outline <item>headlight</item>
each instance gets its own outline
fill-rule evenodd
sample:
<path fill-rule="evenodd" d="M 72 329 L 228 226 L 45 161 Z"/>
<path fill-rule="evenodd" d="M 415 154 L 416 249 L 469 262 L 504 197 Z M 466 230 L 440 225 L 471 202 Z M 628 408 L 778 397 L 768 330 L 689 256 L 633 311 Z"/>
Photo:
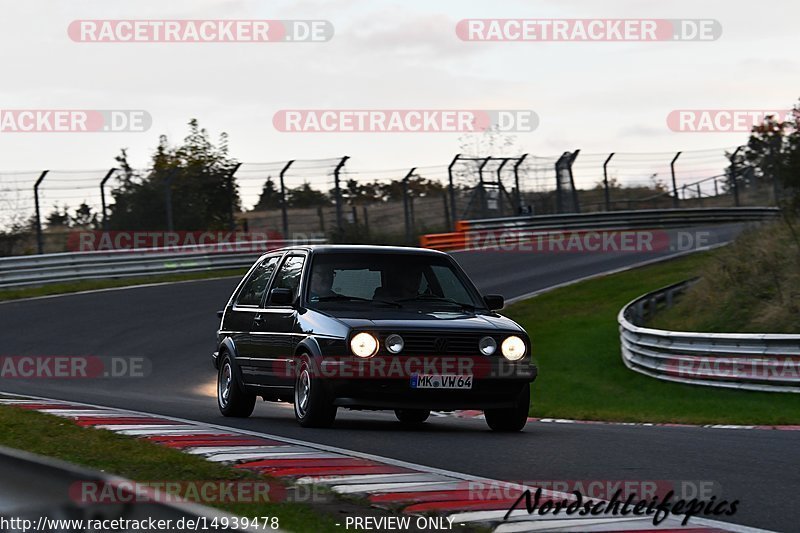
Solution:
<path fill-rule="evenodd" d="M 497 346 L 496 341 L 491 337 L 487 336 L 480 339 L 479 344 L 479 349 L 481 353 L 488 356 L 494 354 L 496 350 Z"/>
<path fill-rule="evenodd" d="M 351 338 L 350 345 L 352 352 L 357 356 L 367 358 L 376 354 L 378 350 L 378 340 L 372 335 L 362 331 Z"/>
<path fill-rule="evenodd" d="M 391 334 L 385 339 L 385 343 L 386 349 L 391 353 L 396 354 L 403 350 L 404 342 L 401 336 L 397 334 Z"/>
<path fill-rule="evenodd" d="M 505 358 L 511 361 L 516 361 L 522 358 L 525 354 L 526 349 L 524 341 L 520 338 L 516 336 L 509 336 L 502 342 L 501 349 L 502 353 Z"/>

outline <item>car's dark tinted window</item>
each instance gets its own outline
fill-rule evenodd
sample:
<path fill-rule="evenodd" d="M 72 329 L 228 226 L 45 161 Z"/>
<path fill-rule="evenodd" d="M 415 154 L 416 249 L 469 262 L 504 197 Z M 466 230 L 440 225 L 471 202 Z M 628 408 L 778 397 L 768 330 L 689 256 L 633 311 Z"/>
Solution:
<path fill-rule="evenodd" d="M 279 256 L 273 256 L 265 259 L 252 273 L 250 277 L 245 283 L 237 299 L 237 305 L 244 306 L 259 306 L 266 290 L 271 276 L 278 262 Z"/>
<path fill-rule="evenodd" d="M 299 286 L 300 278 L 305 258 L 304 256 L 289 256 L 285 260 L 277 274 L 272 288 L 282 288 L 292 290 L 292 295 L 294 299 L 297 295 L 297 290 Z"/>
<path fill-rule="evenodd" d="M 483 307 L 483 303 L 465 283 L 450 260 L 446 256 L 422 254 L 400 254 L 380 253 L 366 254 L 344 253 L 321 253 L 314 256 L 308 286 L 308 304 L 313 307 L 321 305 L 346 305 L 383 304 L 390 302 L 406 307 L 462 304 L 468 306 Z"/>
<path fill-rule="evenodd" d="M 431 290 L 436 290 L 435 287 L 438 283 L 441 295 L 447 298 L 461 302 L 470 302 L 470 294 L 464 285 L 458 278 L 453 270 L 447 266 L 441 265 L 432 265 L 429 273 L 423 283 L 427 283 L 431 286 Z M 432 279 L 428 281 L 429 276 Z"/>

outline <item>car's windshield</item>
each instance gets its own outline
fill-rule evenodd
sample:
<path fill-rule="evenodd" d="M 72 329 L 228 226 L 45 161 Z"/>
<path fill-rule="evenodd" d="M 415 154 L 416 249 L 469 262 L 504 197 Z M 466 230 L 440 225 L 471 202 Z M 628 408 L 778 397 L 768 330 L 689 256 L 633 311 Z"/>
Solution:
<path fill-rule="evenodd" d="M 306 300 L 310 307 L 368 306 L 408 308 L 436 307 L 467 310 L 486 308 L 473 288 L 467 286 L 449 259 L 444 256 L 429 254 L 400 254 L 380 253 L 366 254 L 344 253 L 325 253 L 314 256 L 311 268 Z"/>

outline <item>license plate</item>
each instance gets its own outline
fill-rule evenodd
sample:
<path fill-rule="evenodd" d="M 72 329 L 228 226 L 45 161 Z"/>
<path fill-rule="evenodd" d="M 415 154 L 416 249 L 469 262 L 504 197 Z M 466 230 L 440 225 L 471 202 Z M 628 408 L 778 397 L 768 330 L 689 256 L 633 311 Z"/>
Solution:
<path fill-rule="evenodd" d="M 422 389 L 472 389 L 473 375 L 445 375 L 423 374 L 413 374 L 411 377 L 411 388 Z"/>

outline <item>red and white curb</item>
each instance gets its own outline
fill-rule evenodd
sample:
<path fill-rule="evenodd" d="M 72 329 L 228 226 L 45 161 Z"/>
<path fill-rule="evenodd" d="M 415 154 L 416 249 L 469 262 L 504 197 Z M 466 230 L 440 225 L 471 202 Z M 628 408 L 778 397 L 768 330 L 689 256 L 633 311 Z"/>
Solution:
<path fill-rule="evenodd" d="M 620 532 L 645 531 L 706 533 L 715 532 L 757 533 L 765 530 L 694 517 L 683 528 L 678 517 L 671 516 L 656 527 L 650 517 L 574 517 L 529 515 L 524 508 L 513 511 L 506 522 L 502 518 L 524 490 L 536 488 L 423 466 L 373 455 L 246 430 L 139 412 L 93 405 L 10 394 L 4 394 L 0 404 L 33 410 L 73 420 L 77 425 L 108 430 L 143 439 L 217 462 L 283 479 L 299 485 L 310 484 L 327 486 L 336 493 L 364 497 L 375 507 L 392 508 L 411 515 L 434 514 L 446 516 L 451 523 L 491 527 L 497 533 L 533 531 L 586 532 Z M 543 497 L 571 499 L 571 495 L 543 489 Z M 476 483 L 481 487 L 491 486 L 492 490 L 480 490 L 474 494 Z"/>
<path fill-rule="evenodd" d="M 740 430 L 768 430 L 791 431 L 800 431 L 800 425 L 743 425 L 721 424 L 707 424 L 703 425 L 697 424 L 667 423 L 629 422 L 607 421 L 581 420 L 553 418 L 540 418 L 528 417 L 528 423 L 582 424 L 589 425 L 633 426 L 640 427 L 665 427 Z M 485 420 L 483 411 L 475 410 L 461 410 L 463 411 L 445 412 L 432 412 L 432 416 L 443 417 L 453 417 L 465 419 Z"/>

